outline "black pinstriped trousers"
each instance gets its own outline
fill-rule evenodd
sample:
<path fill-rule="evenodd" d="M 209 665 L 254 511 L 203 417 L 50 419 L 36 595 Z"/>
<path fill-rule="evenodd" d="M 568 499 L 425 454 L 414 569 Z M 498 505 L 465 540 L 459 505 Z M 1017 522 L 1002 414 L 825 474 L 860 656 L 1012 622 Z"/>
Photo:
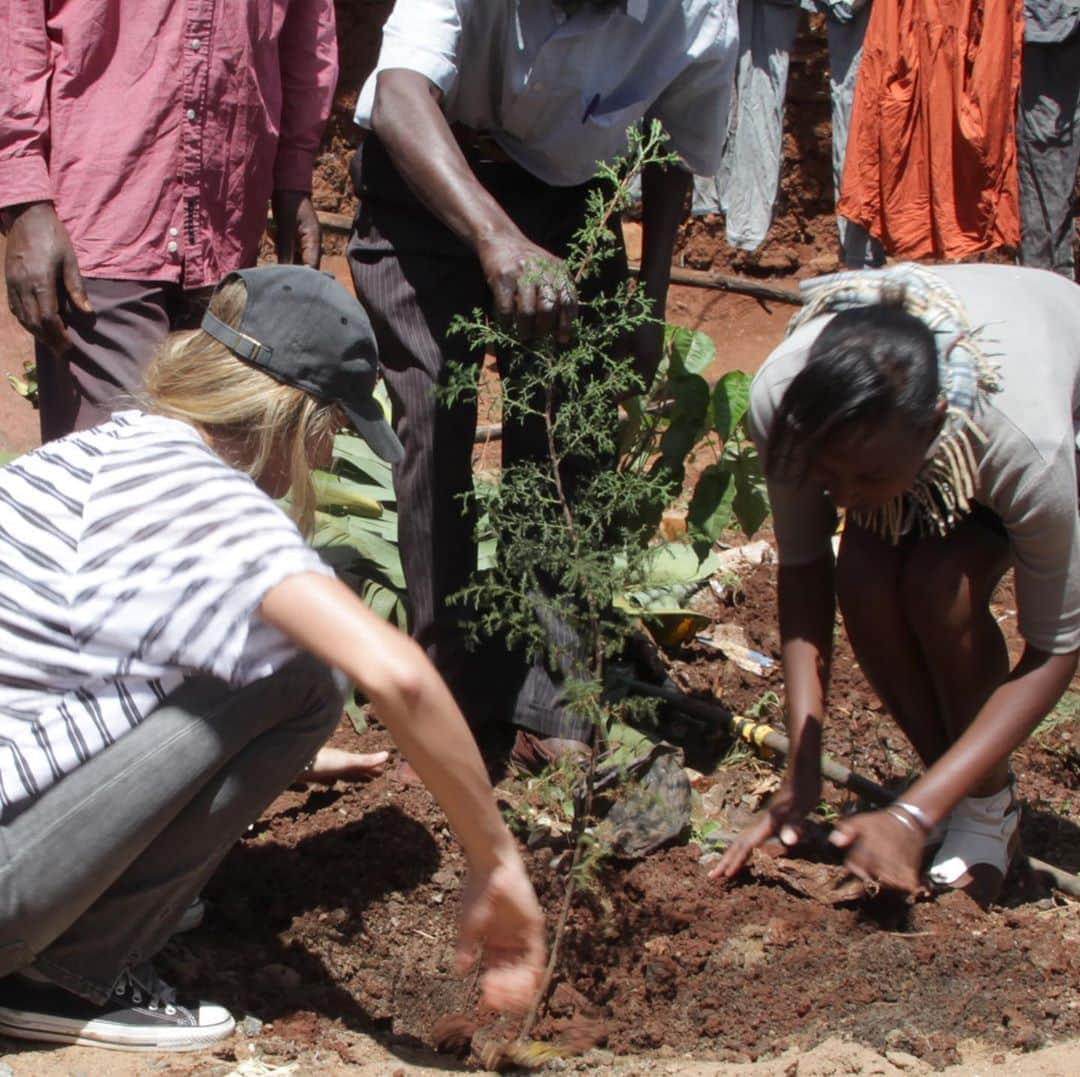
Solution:
<path fill-rule="evenodd" d="M 447 406 L 435 399 L 435 388 L 444 383 L 449 363 L 465 361 L 480 365 L 482 358 L 460 335 L 447 333 L 454 316 L 490 306 L 490 293 L 476 256 L 417 201 L 375 137 L 369 135 L 353 163 L 352 176 L 361 200 L 347 252 L 356 292 L 369 314 L 378 339 L 381 367 L 392 400 L 394 424 L 406 454 L 395 470 L 399 515 L 399 539 L 408 591 L 410 631 L 446 679 L 474 728 L 503 719 L 545 735 L 588 739 L 589 727 L 559 706 L 563 673 L 507 654 L 496 642 L 472 655 L 464 645 L 461 608 L 448 606 L 446 598 L 465 585 L 475 567 L 474 518 L 462 508 L 461 496 L 472 489 L 471 454 L 477 418 L 474 405 Z M 561 257 L 581 222 L 589 185 L 561 189 L 544 184 L 514 164 L 472 162 L 477 176 L 531 241 Z M 535 432 L 503 423 L 502 464 L 537 454 Z M 627 276 L 624 256 L 610 260 L 597 287 L 604 290 Z M 545 627 L 560 650 L 573 639 L 564 625 L 545 617 Z"/>

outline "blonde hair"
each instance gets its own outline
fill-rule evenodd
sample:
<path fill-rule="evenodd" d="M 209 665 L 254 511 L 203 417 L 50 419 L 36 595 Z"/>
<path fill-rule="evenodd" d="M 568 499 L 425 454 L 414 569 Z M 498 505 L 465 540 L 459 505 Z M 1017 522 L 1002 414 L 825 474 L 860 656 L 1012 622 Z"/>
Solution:
<path fill-rule="evenodd" d="M 281 382 L 232 354 L 224 345 L 200 329 L 169 336 L 144 374 L 144 407 L 151 412 L 190 423 L 219 447 L 227 446 L 234 457 L 228 461 L 257 481 L 270 468 L 286 460 L 291 494 L 291 516 L 306 536 L 313 532 L 316 503 L 309 449 L 331 438 L 346 420 L 337 404 L 319 400 L 301 389 Z M 211 300 L 210 309 L 224 323 L 237 328 L 246 303 L 246 286 L 236 278 L 222 285 Z"/>

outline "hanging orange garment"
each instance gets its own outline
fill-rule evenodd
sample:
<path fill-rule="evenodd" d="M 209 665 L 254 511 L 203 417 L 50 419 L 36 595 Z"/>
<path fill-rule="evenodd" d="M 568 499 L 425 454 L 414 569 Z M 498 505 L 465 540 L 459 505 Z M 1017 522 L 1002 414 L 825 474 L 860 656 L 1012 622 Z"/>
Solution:
<path fill-rule="evenodd" d="M 995 247 L 1019 244 L 1018 190 L 1015 127 L 1023 31 L 1023 0 L 873 0 L 860 67 L 837 212 L 879 237 L 890 255 L 913 258 L 955 259 Z"/>

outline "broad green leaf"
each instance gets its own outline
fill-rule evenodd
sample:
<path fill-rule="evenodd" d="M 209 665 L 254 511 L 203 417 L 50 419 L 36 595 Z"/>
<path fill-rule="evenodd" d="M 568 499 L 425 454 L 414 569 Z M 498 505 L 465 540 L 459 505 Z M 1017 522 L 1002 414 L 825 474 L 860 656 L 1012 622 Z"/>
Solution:
<path fill-rule="evenodd" d="M 715 571 L 716 557 L 711 551 L 702 559 L 690 544 L 678 542 L 656 544 L 648 550 L 643 561 L 642 584 L 648 588 L 680 583 L 690 583 L 706 579 Z"/>
<path fill-rule="evenodd" d="M 315 471 L 312 475 L 312 481 L 320 508 L 334 507 L 347 509 L 353 514 L 376 518 L 382 515 L 382 506 L 370 495 L 369 491 L 381 492 L 377 487 L 363 486 L 348 479 L 322 471 Z"/>
<path fill-rule="evenodd" d="M 675 327 L 667 326 L 665 333 L 665 342 L 670 358 L 670 375 L 672 379 L 689 374 L 694 375 L 702 373 L 715 359 L 716 351 L 714 342 L 706 333 L 684 327 Z"/>
<path fill-rule="evenodd" d="M 363 709 L 364 705 L 362 701 L 358 699 L 355 689 L 350 689 L 344 709 L 355 731 L 359 734 L 366 732 L 368 725 Z"/>
<path fill-rule="evenodd" d="M 688 508 L 687 521 L 691 530 L 704 535 L 712 542 L 717 541 L 725 529 L 729 528 L 732 517 L 732 504 L 736 491 L 731 468 L 723 462 L 706 468 L 701 474 Z"/>
<path fill-rule="evenodd" d="M 373 581 L 369 581 L 361 588 L 361 598 L 377 616 L 389 622 L 399 624 L 404 621 L 404 611 L 399 594 L 393 590 Z"/>
<path fill-rule="evenodd" d="M 730 453 L 725 453 L 734 476 L 735 495 L 732 501 L 732 509 L 741 529 L 749 536 L 753 535 L 767 518 L 769 511 L 765 481 L 762 474 L 759 455 L 752 444 L 745 444 Z"/>
<path fill-rule="evenodd" d="M 320 512 L 316 514 L 316 529 L 312 542 L 316 548 L 331 542 L 350 542 L 354 533 L 377 535 L 389 542 L 397 544 L 397 514 L 386 510 L 378 519 L 357 514 L 333 514 Z"/>
<path fill-rule="evenodd" d="M 497 543 L 495 537 L 491 536 L 480 540 L 477 545 L 477 567 L 480 572 L 488 571 L 494 568 L 496 563 Z"/>
<path fill-rule="evenodd" d="M 740 485 L 737 480 L 735 495 L 732 502 L 732 508 L 741 528 L 748 537 L 752 537 L 769 516 L 769 505 L 764 490 L 755 485 Z"/>
<path fill-rule="evenodd" d="M 344 433 L 336 436 L 334 440 L 334 456 L 345 460 L 361 471 L 388 493 L 388 499 L 393 499 L 393 483 L 391 466 L 377 456 L 364 439 L 354 434 Z"/>
<path fill-rule="evenodd" d="M 396 545 L 377 535 L 361 529 L 360 524 L 368 522 L 343 518 L 350 545 L 382 575 L 392 586 L 404 589 L 405 583 L 400 554 Z"/>
<path fill-rule="evenodd" d="M 668 427 L 661 439 L 660 446 L 661 455 L 669 466 L 680 466 L 704 432 L 705 420 L 709 405 L 710 395 L 708 384 L 699 375 L 686 375 L 670 379 L 669 390 L 673 399 L 673 405 L 668 422 Z"/>
<path fill-rule="evenodd" d="M 731 371 L 723 376 L 717 383 L 713 391 L 712 408 L 714 428 L 723 442 L 727 443 L 748 410 L 751 376 L 742 371 Z"/>

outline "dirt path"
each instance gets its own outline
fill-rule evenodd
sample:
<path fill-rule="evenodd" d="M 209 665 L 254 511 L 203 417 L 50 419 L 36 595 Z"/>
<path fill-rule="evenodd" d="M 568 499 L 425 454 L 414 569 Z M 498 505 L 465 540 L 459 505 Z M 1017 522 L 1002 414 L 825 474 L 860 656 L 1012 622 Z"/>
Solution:
<path fill-rule="evenodd" d="M 938 1071 L 901 1052 L 880 1053 L 861 1045 L 831 1037 L 807 1052 L 791 1052 L 770 1061 L 737 1065 L 661 1054 L 612 1059 L 607 1052 L 595 1051 L 580 1059 L 547 1067 L 543 1072 L 574 1071 L 601 1077 L 856 1077 L 919 1077 L 935 1073 L 947 1077 L 1073 1077 L 1080 1072 L 1080 1039 L 1026 1054 L 1004 1052 L 976 1042 L 963 1043 L 960 1063 Z M 450 1072 L 466 1072 L 465 1067 L 440 1059 L 422 1059 L 404 1052 L 392 1054 L 374 1040 L 359 1038 L 351 1045 L 355 1060 L 347 1065 L 312 1052 L 286 1063 L 260 1051 L 256 1042 L 239 1040 L 230 1047 L 237 1057 L 221 1057 L 228 1052 L 197 1055 L 138 1055 L 102 1052 L 78 1047 L 0 1053 L 0 1077 L 117 1077 L 143 1077 L 150 1074 L 166 1077 L 422 1077 Z M 477 1075 L 492 1071 L 467 1070 Z"/>

